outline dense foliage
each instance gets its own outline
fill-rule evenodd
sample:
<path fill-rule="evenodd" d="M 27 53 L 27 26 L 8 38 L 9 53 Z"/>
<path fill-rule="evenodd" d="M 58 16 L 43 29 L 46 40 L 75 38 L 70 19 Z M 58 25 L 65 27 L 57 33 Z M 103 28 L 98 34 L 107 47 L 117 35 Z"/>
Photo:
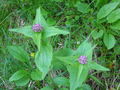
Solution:
<path fill-rule="evenodd" d="M 120 90 L 120 62 L 119 58 L 120 52 L 120 39 L 119 41 L 120 33 L 120 0 L 1 0 L 0 3 L 0 39 L 0 89 L 5 90 L 14 89 L 18 89 L 22 90 L 26 89 L 35 90 Z"/>

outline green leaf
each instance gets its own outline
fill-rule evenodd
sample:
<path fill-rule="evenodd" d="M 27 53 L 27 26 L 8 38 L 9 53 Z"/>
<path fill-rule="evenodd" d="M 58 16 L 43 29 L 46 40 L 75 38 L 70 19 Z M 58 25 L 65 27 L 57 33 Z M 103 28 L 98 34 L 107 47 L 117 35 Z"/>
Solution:
<path fill-rule="evenodd" d="M 119 4 L 119 2 L 113 2 L 108 4 L 107 4 L 102 7 L 99 11 L 97 15 L 97 19 L 101 19 L 104 18 L 110 14 Z"/>
<path fill-rule="evenodd" d="M 103 32 L 104 34 L 103 30 L 100 30 L 99 32 L 95 30 L 92 34 L 92 36 L 95 40 L 103 36 Z"/>
<path fill-rule="evenodd" d="M 104 67 L 100 65 L 95 62 L 91 62 L 89 65 L 90 68 L 96 70 L 105 71 L 109 71 L 109 69 Z"/>
<path fill-rule="evenodd" d="M 49 18 L 47 19 L 47 23 L 51 26 L 55 25 L 56 23 L 55 19 Z"/>
<path fill-rule="evenodd" d="M 113 23 L 120 19 L 120 9 L 117 9 L 115 10 L 107 17 L 108 23 Z"/>
<path fill-rule="evenodd" d="M 41 50 L 37 52 L 36 56 L 35 57 L 35 62 L 37 67 L 42 73 L 42 78 L 43 80 L 45 76 L 49 70 L 51 64 L 52 58 L 52 46 L 49 44 L 45 45 L 43 45 L 41 46 Z"/>
<path fill-rule="evenodd" d="M 22 47 L 18 46 L 9 46 L 7 47 L 10 54 L 15 58 L 23 62 L 25 62 L 29 61 L 29 55 L 28 54 Z"/>
<path fill-rule="evenodd" d="M 73 62 L 73 59 L 71 58 L 72 56 L 71 55 L 73 55 L 74 51 L 71 49 L 70 48 L 63 48 L 63 49 L 61 49 L 54 52 L 54 55 L 53 55 L 53 61 L 52 61 L 53 68 L 56 70 L 56 69 L 64 69 L 65 67 L 64 64 L 68 64 L 68 63 L 70 64 L 71 63 L 72 64 L 72 62 L 71 61 L 69 61 L 69 58 L 70 60 L 72 59 Z M 71 57 L 69 57 L 70 55 Z"/>
<path fill-rule="evenodd" d="M 37 69 L 35 69 L 35 70 L 31 72 L 31 78 L 34 80 L 42 80 L 42 73 Z"/>
<path fill-rule="evenodd" d="M 107 32 L 104 36 L 103 41 L 105 45 L 107 48 L 108 49 L 109 49 L 113 48 L 116 42 L 115 37 L 111 34 L 107 34 Z"/>
<path fill-rule="evenodd" d="M 16 86 L 25 86 L 27 83 L 28 85 L 28 83 L 30 80 L 31 79 L 27 76 L 24 77 L 19 80 L 15 81 Z"/>
<path fill-rule="evenodd" d="M 54 51 L 54 56 L 69 56 L 73 55 L 74 51 L 72 49 L 68 48 L 63 48 L 59 50 L 58 49 L 55 53 Z"/>
<path fill-rule="evenodd" d="M 57 56 L 56 58 L 61 61 L 65 64 L 71 64 L 69 65 L 73 64 L 78 56 L 71 56 L 61 57 Z"/>
<path fill-rule="evenodd" d="M 9 29 L 9 31 L 11 31 L 23 34 L 28 37 L 32 37 L 34 34 L 34 33 L 31 26 L 26 26 L 24 27 L 12 29 Z"/>
<path fill-rule="evenodd" d="M 70 75 L 70 90 L 75 90 L 79 87 L 81 87 L 81 86 L 83 83 L 83 81 L 84 83 L 87 77 L 89 68 L 88 70 L 87 65 L 75 64 L 73 65 L 71 65 L 67 66 L 68 71 Z"/>
<path fill-rule="evenodd" d="M 105 4 L 108 3 L 109 0 L 94 0 L 96 1 L 96 5 L 94 5 L 98 8 L 99 8 Z"/>
<path fill-rule="evenodd" d="M 112 2 L 120 2 L 120 0 L 112 0 Z"/>
<path fill-rule="evenodd" d="M 90 86 L 91 85 L 85 84 L 82 85 L 83 90 L 92 90 Z"/>
<path fill-rule="evenodd" d="M 84 84 L 79 88 L 76 90 L 92 90 L 90 86 L 91 85 L 85 84 Z"/>
<path fill-rule="evenodd" d="M 89 75 L 91 79 L 96 80 L 94 81 L 101 85 L 103 85 L 103 83 L 96 77 L 92 75 Z"/>
<path fill-rule="evenodd" d="M 114 23 L 110 26 L 111 29 L 116 30 L 120 30 L 120 21 L 118 21 Z"/>
<path fill-rule="evenodd" d="M 16 81 L 22 78 L 28 74 L 27 71 L 23 70 L 20 70 L 16 72 L 10 77 L 9 81 Z"/>
<path fill-rule="evenodd" d="M 40 89 L 41 90 L 55 90 L 53 89 L 49 86 L 47 86 Z"/>
<path fill-rule="evenodd" d="M 36 11 L 35 24 L 39 24 L 44 28 L 46 28 L 48 26 L 43 16 L 42 17 L 41 9 L 39 7 Z"/>
<path fill-rule="evenodd" d="M 58 59 L 55 57 L 53 57 L 52 64 L 52 69 L 56 71 L 57 70 L 61 70 L 59 69 L 63 70 L 65 67 L 63 63 L 64 62 L 62 62 Z M 54 56 L 54 55 L 53 54 L 53 56 Z"/>
<path fill-rule="evenodd" d="M 45 38 L 46 38 L 57 35 L 61 34 L 65 35 L 70 33 L 69 32 L 64 30 L 61 30 L 55 27 L 47 27 L 44 33 Z"/>
<path fill-rule="evenodd" d="M 88 13 L 90 10 L 90 8 L 88 4 L 86 3 L 77 2 L 75 6 L 77 9 L 79 11 L 83 13 Z"/>
<path fill-rule="evenodd" d="M 63 77 L 56 77 L 53 79 L 55 83 L 59 86 L 69 86 L 69 80 L 67 78 Z"/>

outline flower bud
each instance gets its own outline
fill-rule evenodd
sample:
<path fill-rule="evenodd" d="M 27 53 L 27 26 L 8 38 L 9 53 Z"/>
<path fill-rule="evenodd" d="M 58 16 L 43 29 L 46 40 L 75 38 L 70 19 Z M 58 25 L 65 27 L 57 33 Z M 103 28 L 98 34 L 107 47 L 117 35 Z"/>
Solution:
<path fill-rule="evenodd" d="M 86 64 L 87 62 L 87 57 L 85 56 L 81 56 L 78 58 L 78 62 L 81 64 Z"/>
<path fill-rule="evenodd" d="M 40 24 L 36 24 L 32 26 L 32 30 L 35 32 L 39 32 L 43 29 L 41 25 Z"/>

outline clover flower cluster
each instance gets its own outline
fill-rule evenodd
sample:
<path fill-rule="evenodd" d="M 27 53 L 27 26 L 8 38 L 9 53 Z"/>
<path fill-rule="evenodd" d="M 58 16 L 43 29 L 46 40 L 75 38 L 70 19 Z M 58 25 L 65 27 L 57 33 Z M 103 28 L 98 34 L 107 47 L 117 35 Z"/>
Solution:
<path fill-rule="evenodd" d="M 85 56 L 81 56 L 78 58 L 78 62 L 81 64 L 87 64 L 87 57 Z"/>
<path fill-rule="evenodd" d="M 36 24 L 32 26 L 32 30 L 35 32 L 40 32 L 43 28 L 40 24 Z"/>

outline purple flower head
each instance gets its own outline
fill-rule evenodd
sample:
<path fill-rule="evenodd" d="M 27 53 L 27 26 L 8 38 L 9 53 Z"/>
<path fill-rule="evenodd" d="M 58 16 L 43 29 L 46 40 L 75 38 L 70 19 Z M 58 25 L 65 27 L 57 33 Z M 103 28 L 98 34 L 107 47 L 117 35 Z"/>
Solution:
<path fill-rule="evenodd" d="M 36 24 L 32 26 L 32 30 L 35 32 L 40 32 L 43 28 L 40 24 Z"/>
<path fill-rule="evenodd" d="M 88 63 L 87 62 L 87 57 L 85 56 L 80 56 L 78 59 L 79 63 L 84 64 Z"/>

